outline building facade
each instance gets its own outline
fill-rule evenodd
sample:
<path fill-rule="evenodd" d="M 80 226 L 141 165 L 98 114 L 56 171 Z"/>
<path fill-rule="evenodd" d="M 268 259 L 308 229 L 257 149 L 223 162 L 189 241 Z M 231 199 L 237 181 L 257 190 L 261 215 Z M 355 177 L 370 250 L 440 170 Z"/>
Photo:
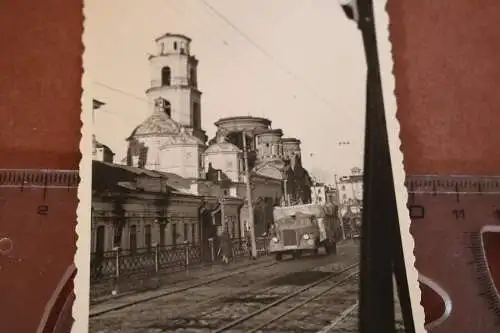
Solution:
<path fill-rule="evenodd" d="M 93 161 L 92 209 L 91 213 L 92 247 L 92 253 L 102 253 L 118 248 L 126 250 L 132 253 L 138 250 L 151 249 L 154 245 L 165 246 L 173 246 L 185 243 L 202 245 L 202 250 L 208 250 L 208 240 L 221 233 L 224 228 L 228 230 L 233 237 L 239 237 L 241 232 L 239 226 L 239 214 L 242 204 L 242 200 L 238 198 L 228 197 L 219 198 L 211 196 L 203 196 L 182 192 L 170 186 L 170 181 L 167 175 L 159 172 L 98 161 Z"/>
<path fill-rule="evenodd" d="M 337 205 L 337 201 L 336 190 L 334 186 L 320 183 L 315 183 L 311 188 L 311 199 L 312 203 L 323 204 L 328 203 L 332 204 Z"/>
<path fill-rule="evenodd" d="M 341 202 L 354 201 L 362 201 L 363 197 L 363 177 L 362 170 L 356 167 L 351 169 L 351 174 L 347 176 L 341 177 L 338 182 L 340 197 Z"/>
<path fill-rule="evenodd" d="M 343 217 L 343 221 L 349 231 L 359 229 L 362 219 L 363 197 L 363 174 L 361 168 L 353 167 L 349 176 L 341 177 L 337 184 L 339 192 L 341 213 Z"/>
<path fill-rule="evenodd" d="M 198 86 L 197 73 L 199 62 L 191 52 L 191 39 L 183 35 L 167 33 L 155 39 L 157 51 L 148 58 L 150 66 L 150 83 L 145 92 L 151 106 L 151 114 L 135 128 L 126 140 L 127 152 L 124 165 L 113 164 L 113 153 L 94 139 L 94 165 L 92 221 L 92 250 L 101 252 L 117 247 L 125 249 L 148 248 L 154 244 L 173 245 L 185 242 L 206 244 L 208 238 L 214 237 L 226 229 L 233 238 L 243 237 L 248 228 L 251 210 L 253 212 L 256 235 L 265 234 L 273 220 L 273 208 L 278 205 L 311 202 L 311 180 L 301 161 L 300 139 L 284 138 L 282 129 L 272 129 L 270 119 L 247 116 L 223 118 L 214 123 L 217 128 L 215 137 L 209 141 L 202 126 L 202 94 Z M 252 207 L 247 204 L 247 173 L 250 179 Z"/>

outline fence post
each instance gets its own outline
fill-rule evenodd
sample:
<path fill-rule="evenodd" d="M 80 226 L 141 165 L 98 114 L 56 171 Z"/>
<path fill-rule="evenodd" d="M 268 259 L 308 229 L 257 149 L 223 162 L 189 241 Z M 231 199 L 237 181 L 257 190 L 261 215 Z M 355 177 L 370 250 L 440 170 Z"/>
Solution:
<path fill-rule="evenodd" d="M 119 291 L 119 287 L 120 267 L 120 247 L 114 247 L 113 249 L 115 252 L 115 272 L 114 283 L 112 293 L 113 296 L 117 295 Z"/>
<path fill-rule="evenodd" d="M 233 242 L 232 251 L 233 263 L 236 263 L 236 253 L 234 241 L 231 242 Z M 236 246 L 239 246 L 239 242 L 238 245 Z"/>
<path fill-rule="evenodd" d="M 214 239 L 212 238 L 210 238 L 208 239 L 209 243 L 211 259 L 212 264 L 215 260 L 214 245 Z"/>
<path fill-rule="evenodd" d="M 185 249 L 185 269 L 188 270 L 189 262 L 189 243 L 186 239 L 186 241 L 184 241 Z"/>
<path fill-rule="evenodd" d="M 154 256 L 155 260 L 155 272 L 158 273 L 159 271 L 159 244 L 156 243 L 154 244 L 155 252 Z"/>

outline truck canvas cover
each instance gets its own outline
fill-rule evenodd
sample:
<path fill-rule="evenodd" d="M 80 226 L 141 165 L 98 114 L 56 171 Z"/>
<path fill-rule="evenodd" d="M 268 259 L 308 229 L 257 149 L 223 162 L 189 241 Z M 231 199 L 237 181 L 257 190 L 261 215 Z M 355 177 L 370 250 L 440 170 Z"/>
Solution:
<path fill-rule="evenodd" d="M 315 217 L 320 233 L 320 242 L 329 237 L 327 234 L 332 231 L 330 227 L 325 225 L 324 220 L 326 218 L 334 215 L 334 205 L 305 204 L 306 205 L 300 205 L 279 207 L 275 207 L 273 213 L 274 221 L 279 226 L 281 225 L 290 224 L 293 220 L 294 224 L 304 224 L 309 223 L 311 217 Z"/>
<path fill-rule="evenodd" d="M 297 218 L 301 215 L 314 216 L 318 218 L 334 215 L 334 206 L 332 205 L 306 204 L 302 205 L 287 206 L 279 207 L 275 207 L 273 213 L 274 221 L 277 222 L 282 219 L 286 219 L 291 217 L 295 215 Z"/>

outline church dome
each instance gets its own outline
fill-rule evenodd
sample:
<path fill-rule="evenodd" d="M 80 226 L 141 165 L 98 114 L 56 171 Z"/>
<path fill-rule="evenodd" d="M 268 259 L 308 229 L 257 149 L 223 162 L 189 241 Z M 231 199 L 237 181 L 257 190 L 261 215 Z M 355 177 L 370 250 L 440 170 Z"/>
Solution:
<path fill-rule="evenodd" d="M 227 142 L 219 142 L 209 146 L 205 151 L 205 154 L 227 153 L 238 153 L 242 152 L 237 146 L 231 143 Z"/>
<path fill-rule="evenodd" d="M 151 136 L 155 135 L 158 136 L 170 135 L 175 134 L 180 134 L 181 126 L 171 119 L 166 113 L 155 112 L 138 126 L 134 129 L 130 136 L 130 137 Z"/>

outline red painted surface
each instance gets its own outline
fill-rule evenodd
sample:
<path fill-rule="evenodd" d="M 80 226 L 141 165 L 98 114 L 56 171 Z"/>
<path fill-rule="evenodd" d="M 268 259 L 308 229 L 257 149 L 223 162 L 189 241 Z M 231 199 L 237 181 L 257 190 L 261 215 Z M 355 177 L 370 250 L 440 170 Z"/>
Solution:
<path fill-rule="evenodd" d="M 0 43 L 2 50 L 0 59 L 0 168 L 32 168 L 77 169 L 80 160 L 79 143 L 81 137 L 80 130 L 82 51 L 81 35 L 83 30 L 82 1 L 49 0 L 39 1 L 22 0 L 18 1 L 0 1 Z M 36 331 L 46 304 L 68 266 L 73 262 L 76 246 L 75 225 L 76 227 L 77 190 L 53 192 L 48 197 L 51 210 L 58 213 L 47 216 L 36 216 L 36 208 L 41 199 L 40 193 L 19 194 L 11 190 L 0 189 L 0 238 L 9 237 L 13 242 L 14 247 L 8 255 L 0 255 L 0 332 L 32 333 Z"/>
<path fill-rule="evenodd" d="M 61 279 L 72 262 L 76 248 L 76 240 L 75 233 L 77 197 L 76 189 L 59 189 L 49 192 L 46 201 L 42 203 L 42 191 L 25 190 L 22 196 L 18 189 L 0 188 L 0 199 L 3 203 L 0 219 L 0 234 L 9 238 L 13 244 L 12 250 L 7 255 L 0 255 L 0 289 L 2 297 L 0 304 L 1 332 L 36 332 L 43 313 Z M 43 203 L 49 205 L 49 214 L 45 216 L 36 215 L 38 205 Z"/>
<path fill-rule="evenodd" d="M 438 284 L 450 297 L 452 305 L 452 311 L 448 318 L 438 326 L 431 329 L 428 333 L 469 332 L 486 333 L 499 331 L 497 315 L 490 305 L 489 295 L 484 292 L 489 277 L 480 270 L 482 248 L 479 240 L 473 240 L 472 235 L 480 237 L 479 233 L 485 225 L 499 225 L 499 220 L 491 213 L 500 208 L 497 195 L 464 195 L 458 203 L 455 195 L 441 195 L 415 195 L 415 202 L 426 207 L 426 218 L 413 221 L 410 230 L 416 242 L 415 251 L 415 264 L 420 273 Z M 453 211 L 458 208 L 463 208 L 465 212 L 465 218 L 455 219 Z M 434 313 L 435 304 L 428 302 L 423 305 L 431 308 L 426 309 L 427 314 Z"/>
<path fill-rule="evenodd" d="M 484 232 L 483 237 L 485 252 L 487 262 L 493 282 L 498 292 L 500 292 L 500 232 Z"/>
<path fill-rule="evenodd" d="M 500 67 L 498 61 L 500 54 L 500 28 L 498 24 L 500 15 L 500 2 L 496 0 L 456 0 L 452 1 L 420 0 L 416 1 L 388 0 L 388 9 L 390 16 L 390 33 L 393 44 L 394 70 L 396 77 L 396 91 L 402 143 L 406 171 L 411 174 L 471 174 L 494 175 L 500 174 L 500 155 L 497 150 L 500 137 L 498 129 L 500 97 L 496 89 L 500 84 Z"/>
<path fill-rule="evenodd" d="M 500 133 L 497 129 L 500 118 L 500 95 L 495 87 L 500 86 L 500 42 L 500 28 L 498 24 L 500 15 L 500 0 L 462 0 L 446 1 L 424 0 L 415 1 L 389 0 L 390 32 L 392 42 L 398 111 L 405 171 L 410 175 L 427 174 L 437 174 L 500 175 L 500 155 L 498 151 Z M 480 297 L 474 270 L 459 257 L 471 259 L 470 253 L 462 248 L 463 226 L 451 220 L 449 208 L 457 203 L 450 202 L 444 207 L 441 199 L 429 203 L 434 218 L 424 225 L 414 220 L 413 233 L 415 240 L 416 267 L 424 274 L 439 283 L 455 301 L 451 317 L 431 333 L 475 332 L 479 333 L 497 331 L 498 327 L 492 329 L 487 325 L 496 319 L 487 308 L 487 301 Z M 485 203 L 483 198 L 477 202 L 469 204 L 469 211 L 475 207 L 477 212 L 495 206 L 496 201 Z M 476 220 L 474 231 L 478 232 L 487 219 Z M 432 302 L 425 302 L 427 314 L 433 313 Z"/>
<path fill-rule="evenodd" d="M 425 310 L 425 324 L 436 321 L 438 319 L 444 314 L 445 308 L 445 304 L 441 296 L 436 293 L 433 289 L 422 283 L 420 283 L 420 289 L 422 294 L 421 297 L 421 304 Z"/>

